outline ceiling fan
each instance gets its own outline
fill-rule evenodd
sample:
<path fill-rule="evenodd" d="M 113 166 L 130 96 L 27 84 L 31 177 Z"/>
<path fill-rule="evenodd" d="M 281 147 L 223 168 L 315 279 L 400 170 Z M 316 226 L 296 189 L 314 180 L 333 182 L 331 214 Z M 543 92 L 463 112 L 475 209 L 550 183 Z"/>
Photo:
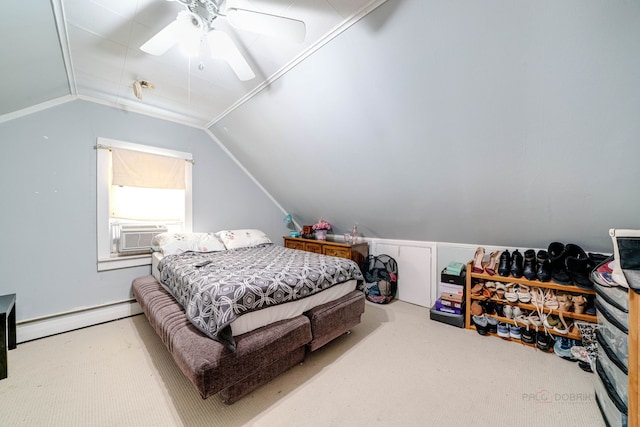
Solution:
<path fill-rule="evenodd" d="M 174 21 L 169 24 L 140 47 L 142 51 L 154 55 L 161 55 L 178 43 L 199 50 L 202 43 L 207 43 L 212 57 L 222 59 L 226 61 L 240 80 L 245 81 L 254 78 L 255 74 L 246 60 L 236 45 L 226 33 L 215 28 L 215 20 L 220 19 L 226 19 L 229 24 L 235 28 L 258 33 L 300 41 L 304 40 L 306 29 L 305 22 L 293 19 L 249 10 L 234 8 L 227 8 L 225 0 L 167 0 L 177 2 L 185 6 L 186 10 L 180 11 Z"/>

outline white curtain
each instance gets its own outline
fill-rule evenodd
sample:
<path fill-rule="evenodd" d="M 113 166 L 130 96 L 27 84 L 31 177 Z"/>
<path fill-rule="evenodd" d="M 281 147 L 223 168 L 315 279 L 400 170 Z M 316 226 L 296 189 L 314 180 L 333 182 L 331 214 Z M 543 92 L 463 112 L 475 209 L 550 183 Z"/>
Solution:
<path fill-rule="evenodd" d="M 119 148 L 112 148 L 112 179 L 109 204 L 111 218 L 131 220 L 152 221 L 182 221 L 184 217 L 185 195 L 185 159 L 154 154 Z"/>
<path fill-rule="evenodd" d="M 185 160 L 180 158 L 171 157 L 124 149 L 112 148 L 112 185 L 148 188 L 177 189 L 185 190 Z"/>

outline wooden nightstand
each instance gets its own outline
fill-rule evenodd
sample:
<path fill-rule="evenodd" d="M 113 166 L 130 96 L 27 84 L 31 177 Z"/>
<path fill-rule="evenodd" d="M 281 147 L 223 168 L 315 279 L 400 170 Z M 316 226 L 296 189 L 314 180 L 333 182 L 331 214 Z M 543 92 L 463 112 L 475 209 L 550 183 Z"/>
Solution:
<path fill-rule="evenodd" d="M 0 380 L 8 377 L 8 371 L 7 350 L 15 349 L 17 345 L 16 342 L 16 317 L 15 310 L 16 294 L 0 295 Z"/>
<path fill-rule="evenodd" d="M 353 260 L 362 268 L 365 260 L 369 254 L 369 250 L 368 243 L 365 242 L 353 244 L 298 238 L 284 236 L 284 246 L 288 248 L 295 249 L 337 257 L 340 257 Z"/>

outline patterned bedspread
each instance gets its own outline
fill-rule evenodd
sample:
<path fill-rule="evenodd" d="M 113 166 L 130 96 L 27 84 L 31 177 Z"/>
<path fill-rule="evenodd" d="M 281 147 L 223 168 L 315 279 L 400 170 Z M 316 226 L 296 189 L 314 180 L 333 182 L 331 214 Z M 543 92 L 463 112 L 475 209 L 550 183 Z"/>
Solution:
<path fill-rule="evenodd" d="M 235 345 L 229 325 L 238 317 L 246 313 L 278 304 L 294 301 L 319 292 L 332 286 L 353 279 L 362 280 L 363 276 L 357 264 L 351 260 L 285 248 L 275 244 L 266 244 L 254 247 L 207 253 L 189 252 L 164 257 L 158 265 L 161 281 L 185 309 L 187 318 L 201 331 L 211 338 L 224 344 L 233 350 Z M 195 266 L 205 261 L 211 262 L 201 267 Z"/>

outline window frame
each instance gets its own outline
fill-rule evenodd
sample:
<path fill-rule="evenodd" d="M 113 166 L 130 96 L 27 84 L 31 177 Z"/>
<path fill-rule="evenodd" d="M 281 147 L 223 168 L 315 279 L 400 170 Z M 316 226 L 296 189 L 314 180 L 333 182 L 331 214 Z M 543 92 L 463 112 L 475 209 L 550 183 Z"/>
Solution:
<path fill-rule="evenodd" d="M 116 140 L 102 137 L 98 137 L 96 146 L 97 158 L 97 220 L 97 270 L 101 271 L 141 266 L 151 264 L 151 254 L 111 256 L 111 233 L 109 223 L 110 215 L 109 211 L 110 169 L 110 148 L 119 148 L 178 158 L 185 159 L 185 215 L 184 232 L 192 232 L 192 172 L 193 158 L 191 153 Z"/>

